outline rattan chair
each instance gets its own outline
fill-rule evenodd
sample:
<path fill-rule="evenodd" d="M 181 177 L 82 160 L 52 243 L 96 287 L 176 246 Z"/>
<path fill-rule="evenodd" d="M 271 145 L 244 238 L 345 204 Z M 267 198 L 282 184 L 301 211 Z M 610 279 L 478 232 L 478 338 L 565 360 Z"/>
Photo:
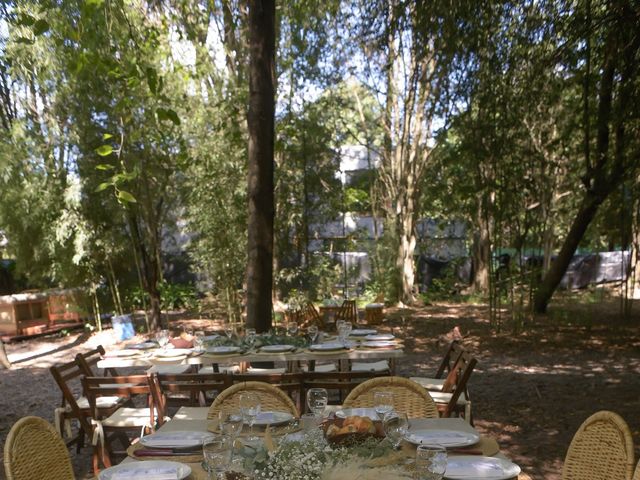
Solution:
<path fill-rule="evenodd" d="M 73 469 L 65 443 L 53 427 L 46 421 L 38 417 L 28 416 L 22 418 L 15 423 L 8 434 L 4 448 L 4 468 L 7 480 L 33 480 L 37 479 L 58 480 L 75 480 Z"/>
<path fill-rule="evenodd" d="M 239 409 L 239 403 L 240 395 L 245 392 L 252 392 L 258 395 L 261 401 L 261 411 L 270 411 L 268 410 L 287 412 L 297 417 L 299 413 L 295 404 L 285 392 L 267 383 L 255 381 L 249 381 L 238 383 L 228 388 L 219 394 L 214 401 L 209 409 L 208 419 L 217 419 L 220 410 L 228 408 Z"/>
<path fill-rule="evenodd" d="M 634 449 L 631 433 L 625 421 L 618 414 L 608 411 L 600 411 L 586 419 L 575 434 L 566 455 L 562 473 L 562 480 L 630 480 L 633 474 L 634 462 Z"/>
<path fill-rule="evenodd" d="M 632 480 L 640 480 L 640 461 L 639 461 L 637 466 L 636 467 Z"/>
<path fill-rule="evenodd" d="M 307 391 L 312 388 L 325 388 L 329 393 L 329 404 L 341 404 L 351 391 L 365 381 L 374 378 L 387 376 L 376 371 L 362 370 L 364 371 L 332 372 L 311 371 L 303 373 L 303 393 L 302 398 L 306 398 Z"/>
<path fill-rule="evenodd" d="M 397 411 L 404 413 L 411 418 L 438 418 L 438 410 L 433 400 L 427 391 L 423 387 L 416 383 L 405 378 L 394 376 L 389 377 L 381 377 L 368 380 L 356 387 L 346 398 L 343 405 L 346 408 L 368 407 L 369 408 L 374 407 L 374 393 L 377 391 L 384 391 L 393 393 L 394 399 L 394 406 Z"/>

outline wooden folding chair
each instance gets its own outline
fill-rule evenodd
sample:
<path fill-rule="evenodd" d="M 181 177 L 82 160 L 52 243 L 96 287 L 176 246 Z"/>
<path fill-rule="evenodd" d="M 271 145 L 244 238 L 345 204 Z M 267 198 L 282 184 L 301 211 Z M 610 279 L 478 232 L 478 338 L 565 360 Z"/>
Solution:
<path fill-rule="evenodd" d="M 438 410 L 433 400 L 427 391 L 423 387 L 416 383 L 405 378 L 392 376 L 388 377 L 373 378 L 364 382 L 358 386 L 348 395 L 343 404 L 344 408 L 371 408 L 375 406 L 374 399 L 374 393 L 378 391 L 391 392 L 393 395 L 394 409 L 399 412 L 406 413 L 409 418 L 438 418 Z"/>
<path fill-rule="evenodd" d="M 307 391 L 312 388 L 324 388 L 328 390 L 330 395 L 329 399 L 331 404 L 341 404 L 351 391 L 363 382 L 369 379 L 382 376 L 387 374 L 374 371 L 360 371 L 338 372 L 322 372 L 310 371 L 302 374 L 302 399 L 306 398 Z M 337 398 L 337 401 L 331 401 L 332 398 Z"/>
<path fill-rule="evenodd" d="M 4 467 L 7 480 L 30 480 L 41 479 L 74 480 L 75 478 L 69 454 L 64 442 L 52 426 L 40 417 L 28 416 L 22 418 L 15 423 L 8 434 L 4 448 Z"/>
<path fill-rule="evenodd" d="M 100 345 L 94 349 L 84 353 L 78 353 L 75 358 L 83 373 L 83 375 L 90 376 L 97 376 L 93 369 L 101 358 L 105 355 L 105 349 Z M 105 373 L 113 376 L 117 375 L 117 371 L 113 368 L 105 369 Z"/>
<path fill-rule="evenodd" d="M 302 322 L 301 328 L 307 328 L 308 326 L 315 325 L 321 330 L 325 329 L 324 321 L 320 315 L 320 313 L 312 302 L 307 302 L 303 309 Z"/>
<path fill-rule="evenodd" d="M 449 346 L 434 376 L 435 377 L 410 377 L 410 379 L 420 384 L 429 391 L 441 391 L 446 380 L 446 376 L 450 373 L 460 356 L 465 350 L 459 341 L 454 340 Z"/>
<path fill-rule="evenodd" d="M 99 472 L 100 462 L 107 467 L 111 466 L 115 455 L 127 453 L 113 450 L 113 440 L 118 439 L 126 451 L 131 444 L 130 434 L 134 438 L 154 430 L 156 419 L 156 415 L 147 375 L 130 375 L 128 376 L 100 377 L 82 377 L 82 383 L 84 391 L 89 401 L 92 418 L 92 444 L 94 448 L 92 461 L 95 475 Z M 105 415 L 98 407 L 99 398 L 105 396 L 116 396 L 124 398 L 131 398 L 137 395 L 143 395 L 148 407 L 121 407 L 109 415 Z"/>
<path fill-rule="evenodd" d="M 630 480 L 633 474 L 634 462 L 634 447 L 631 433 L 627 424 L 620 416 L 613 412 L 607 411 L 600 411 L 586 419 L 575 434 L 567 452 L 562 472 L 562 480 Z"/>
<path fill-rule="evenodd" d="M 267 383 L 285 392 L 292 400 L 295 404 L 297 409 L 302 412 L 301 407 L 304 400 L 302 393 L 302 373 L 271 373 L 265 374 L 247 373 L 245 374 L 233 374 L 230 376 L 232 384 L 253 381 Z"/>
<path fill-rule="evenodd" d="M 430 394 L 436 403 L 442 417 L 451 417 L 454 413 L 465 418 L 471 424 L 473 424 L 471 409 L 471 401 L 468 394 L 467 385 L 469 379 L 478 361 L 468 352 L 464 350 L 459 356 L 451 370 L 446 377 L 442 387 L 442 391 L 430 391 Z"/>
<path fill-rule="evenodd" d="M 354 300 L 344 300 L 341 307 L 336 313 L 335 320 L 343 320 L 348 321 L 355 325 L 358 320 L 358 315 L 356 301 Z"/>
<path fill-rule="evenodd" d="M 90 423 L 91 411 L 89 401 L 85 395 L 75 394 L 82 390 L 81 378 L 84 373 L 77 360 L 59 365 L 54 365 L 49 369 L 62 394 L 61 406 L 54 410 L 55 426 L 62 438 L 68 436 L 67 446 L 75 443 L 78 453 L 84 445 L 84 436 L 93 430 Z M 97 405 L 103 415 L 110 415 L 126 401 L 122 398 L 117 396 L 106 396 L 100 398 Z M 71 421 L 75 419 L 78 423 L 78 433 L 74 437 L 72 434 Z"/>

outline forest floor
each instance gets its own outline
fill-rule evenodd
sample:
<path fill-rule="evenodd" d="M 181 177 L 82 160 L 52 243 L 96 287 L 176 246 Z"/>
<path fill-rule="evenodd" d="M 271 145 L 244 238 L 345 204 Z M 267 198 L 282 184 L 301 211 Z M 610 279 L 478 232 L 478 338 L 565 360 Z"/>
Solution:
<path fill-rule="evenodd" d="M 460 333 L 463 344 L 480 360 L 469 382 L 475 425 L 482 433 L 497 439 L 504 454 L 515 461 L 534 479 L 559 480 L 564 456 L 575 431 L 587 417 L 598 410 L 607 409 L 619 413 L 628 423 L 633 433 L 635 446 L 640 446 L 640 315 L 636 314 L 632 322 L 626 323 L 619 320 L 619 304 L 613 299 L 605 299 L 596 304 L 571 302 L 553 305 L 548 316 L 532 319 L 516 334 L 506 321 L 499 334 L 489 320 L 489 309 L 483 305 L 440 303 L 412 309 L 388 308 L 388 327 L 405 336 L 406 358 L 398 363 L 398 375 L 433 375 L 449 342 Z M 53 422 L 53 409 L 60 403 L 60 393 L 48 370 L 49 366 L 72 360 L 75 354 L 101 344 L 108 350 L 122 348 L 110 329 L 90 336 L 74 333 L 70 335 L 42 337 L 7 345 L 7 353 L 14 366 L 11 370 L 0 370 L 0 445 L 3 445 L 11 425 L 24 415 L 37 415 Z M 90 478 L 90 448 L 85 447 L 81 454 L 71 451 L 77 478 Z M 207 321 L 196 320 L 197 329 L 206 327 Z M 5 472 L 0 466 L 0 479 Z"/>

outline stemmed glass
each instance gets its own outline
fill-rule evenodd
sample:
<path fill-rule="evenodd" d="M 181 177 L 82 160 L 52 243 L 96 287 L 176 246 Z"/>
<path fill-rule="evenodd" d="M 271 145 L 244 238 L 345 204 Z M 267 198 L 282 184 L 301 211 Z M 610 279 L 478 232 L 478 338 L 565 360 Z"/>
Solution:
<path fill-rule="evenodd" d="M 195 352 L 202 352 L 204 349 L 204 339 L 203 341 L 204 334 L 202 331 L 198 331 L 194 333 L 193 342 L 193 347 Z"/>
<path fill-rule="evenodd" d="M 393 410 L 394 406 L 393 399 L 393 393 L 385 391 L 376 391 L 373 398 L 374 400 L 374 408 L 378 416 L 381 421 L 384 419 L 385 415 L 389 413 Z"/>
<path fill-rule="evenodd" d="M 240 412 L 236 412 L 225 410 L 221 410 L 218 415 L 219 423 L 219 430 L 233 439 L 236 439 L 240 434 L 242 430 L 243 424 L 243 417 Z"/>
<path fill-rule="evenodd" d="M 315 344 L 319 334 L 319 330 L 317 326 L 316 325 L 312 325 L 307 328 L 307 333 L 310 338 L 312 344 Z"/>
<path fill-rule="evenodd" d="M 233 324 L 229 323 L 226 323 L 224 327 L 224 332 L 228 339 L 231 339 L 234 333 L 234 328 Z"/>
<path fill-rule="evenodd" d="M 252 328 L 248 328 L 245 335 L 246 337 L 246 341 L 251 349 L 252 349 L 256 339 L 256 329 Z"/>
<path fill-rule="evenodd" d="M 339 325 L 338 330 L 338 336 L 340 343 L 342 343 L 345 348 L 349 347 L 348 342 L 348 338 L 352 330 L 352 326 L 351 322 L 344 321 L 343 323 Z"/>
<path fill-rule="evenodd" d="M 311 412 L 313 412 L 314 416 L 318 418 L 321 418 L 328 403 L 328 391 L 324 388 L 310 388 L 307 393 L 307 404 Z"/>
<path fill-rule="evenodd" d="M 163 349 L 164 349 L 169 342 L 170 336 L 169 331 L 165 329 L 161 329 L 163 330 L 159 330 L 156 334 L 156 340 L 159 346 Z"/>
<path fill-rule="evenodd" d="M 240 411 L 242 415 L 244 422 L 249 424 L 250 428 L 250 435 L 247 440 L 256 442 L 257 438 L 253 433 L 253 426 L 258 415 L 259 415 L 261 408 L 260 398 L 255 393 L 249 392 L 245 392 L 240 395 L 239 402 Z"/>
<path fill-rule="evenodd" d="M 231 461 L 233 442 L 233 438 L 223 435 L 219 435 L 203 443 L 203 455 L 207 470 L 209 480 L 224 480 L 225 476 L 225 472 Z"/>
<path fill-rule="evenodd" d="M 416 480 L 441 480 L 446 472 L 447 462 L 447 455 L 446 450 L 443 446 L 437 445 L 418 445 L 416 452 L 415 462 Z"/>
<path fill-rule="evenodd" d="M 401 442 L 406 435 L 408 430 L 408 419 L 406 414 L 392 411 L 385 415 L 383 422 L 383 429 L 386 436 L 395 450 L 399 447 Z"/>
<path fill-rule="evenodd" d="M 298 330 L 298 326 L 296 322 L 295 321 L 291 321 L 287 323 L 287 335 L 291 336 L 295 336 Z"/>

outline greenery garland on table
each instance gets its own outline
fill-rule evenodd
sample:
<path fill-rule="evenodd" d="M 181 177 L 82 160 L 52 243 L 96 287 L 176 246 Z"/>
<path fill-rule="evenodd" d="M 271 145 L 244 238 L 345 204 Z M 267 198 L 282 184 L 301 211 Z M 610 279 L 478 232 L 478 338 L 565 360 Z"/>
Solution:
<path fill-rule="evenodd" d="M 310 344 L 310 339 L 306 336 L 291 336 L 279 335 L 273 332 L 269 332 L 261 335 L 257 335 L 253 344 L 253 349 L 268 345 L 291 345 L 297 348 L 307 348 Z M 251 346 L 245 337 L 234 335 L 230 338 L 222 336 L 206 342 L 206 347 L 219 346 L 235 346 L 239 347 L 245 351 L 250 350 Z"/>

